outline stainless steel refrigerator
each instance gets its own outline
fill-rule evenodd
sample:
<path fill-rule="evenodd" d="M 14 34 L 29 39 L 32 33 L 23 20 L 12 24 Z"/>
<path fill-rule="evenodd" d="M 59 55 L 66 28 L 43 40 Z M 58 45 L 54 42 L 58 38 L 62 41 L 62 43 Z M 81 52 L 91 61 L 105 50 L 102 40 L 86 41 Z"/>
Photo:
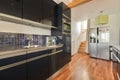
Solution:
<path fill-rule="evenodd" d="M 91 28 L 89 32 L 89 52 L 91 57 L 98 58 L 102 59 L 109 60 L 109 27 L 98 27 L 96 28 Z"/>

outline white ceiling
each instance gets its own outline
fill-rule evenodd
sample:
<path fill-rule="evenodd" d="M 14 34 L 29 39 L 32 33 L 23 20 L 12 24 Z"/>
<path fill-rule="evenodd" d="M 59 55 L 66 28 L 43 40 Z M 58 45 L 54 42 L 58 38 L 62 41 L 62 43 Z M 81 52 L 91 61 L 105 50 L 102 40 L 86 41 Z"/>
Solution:
<path fill-rule="evenodd" d="M 92 18 L 93 18 L 101 13 L 99 12 L 103 10 L 104 14 L 109 14 L 107 15 L 116 14 L 120 13 L 120 0 L 93 0 L 89 2 L 78 6 L 74 8 L 72 8 L 72 17 L 73 17 L 78 20 L 85 18 L 83 19 L 87 18 L 85 19 Z"/>

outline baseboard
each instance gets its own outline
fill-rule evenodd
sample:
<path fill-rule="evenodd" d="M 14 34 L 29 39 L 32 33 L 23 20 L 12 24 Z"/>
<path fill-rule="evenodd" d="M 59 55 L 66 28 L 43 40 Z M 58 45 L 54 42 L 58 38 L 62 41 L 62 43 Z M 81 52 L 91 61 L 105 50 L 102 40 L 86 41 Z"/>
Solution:
<path fill-rule="evenodd" d="M 112 61 L 110 60 L 105 59 L 94 57 L 90 56 L 90 58 L 92 58 L 101 60 L 108 61 Z"/>
<path fill-rule="evenodd" d="M 87 53 L 86 51 L 85 54 L 89 55 L 88 51 Z"/>
<path fill-rule="evenodd" d="M 60 69 L 47 79 L 45 80 L 52 80 L 53 79 L 59 74 L 68 66 L 69 66 L 69 63 L 67 64 Z"/>
<path fill-rule="evenodd" d="M 75 54 L 71 55 L 71 57 L 72 57 L 78 53 L 73 53 Z"/>

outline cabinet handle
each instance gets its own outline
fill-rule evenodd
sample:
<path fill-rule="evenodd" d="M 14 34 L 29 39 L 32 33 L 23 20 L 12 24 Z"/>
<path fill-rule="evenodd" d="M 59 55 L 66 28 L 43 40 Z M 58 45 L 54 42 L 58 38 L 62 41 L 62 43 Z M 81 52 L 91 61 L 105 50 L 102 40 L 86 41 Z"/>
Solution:
<path fill-rule="evenodd" d="M 62 52 L 64 50 L 60 50 L 53 53 L 49 53 L 44 55 L 42 55 L 28 59 L 14 63 L 3 66 L 0 67 L 0 71 L 3 70 L 17 66 L 24 64 L 28 62 L 29 62 L 39 59 L 49 56 Z"/>

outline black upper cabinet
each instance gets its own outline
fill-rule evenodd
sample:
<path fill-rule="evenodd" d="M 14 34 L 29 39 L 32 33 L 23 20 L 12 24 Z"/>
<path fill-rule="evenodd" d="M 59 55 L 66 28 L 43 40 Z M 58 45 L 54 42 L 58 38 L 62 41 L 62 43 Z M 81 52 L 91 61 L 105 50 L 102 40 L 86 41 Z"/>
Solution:
<path fill-rule="evenodd" d="M 57 29 L 62 32 L 65 32 L 70 33 L 71 23 L 71 9 L 63 3 L 58 4 L 60 5 L 55 6 L 55 13 L 54 20 L 55 18 L 54 26 L 57 26 Z"/>
<path fill-rule="evenodd" d="M 20 17 L 22 17 L 22 0 L 0 0 L 0 12 L 3 13 L 15 16 Z"/>
<path fill-rule="evenodd" d="M 53 25 L 54 19 L 54 6 L 57 5 L 54 1 L 50 0 L 0 0 L 0 12 L 3 13 L 8 14 L 14 16 L 20 17 L 24 19 L 32 20 L 33 21 L 42 23 L 48 25 Z"/>
<path fill-rule="evenodd" d="M 71 18 L 71 12 L 70 8 L 63 3 L 59 4 L 62 6 L 63 10 L 63 14 L 70 18 Z"/>
<path fill-rule="evenodd" d="M 49 25 L 53 25 L 54 19 L 54 7 L 56 4 L 54 1 L 50 0 L 43 0 L 43 24 Z"/>
<path fill-rule="evenodd" d="M 38 22 L 41 22 L 42 16 L 42 12 L 43 6 L 42 1 L 44 0 L 23 0 L 23 19 L 27 19 Z"/>
<path fill-rule="evenodd" d="M 23 18 L 26 19 L 27 19 L 38 22 L 48 25 L 52 25 L 53 24 L 54 14 L 54 7 L 56 4 L 54 1 L 50 0 L 35 0 L 37 1 L 31 0 L 23 0 Z"/>

